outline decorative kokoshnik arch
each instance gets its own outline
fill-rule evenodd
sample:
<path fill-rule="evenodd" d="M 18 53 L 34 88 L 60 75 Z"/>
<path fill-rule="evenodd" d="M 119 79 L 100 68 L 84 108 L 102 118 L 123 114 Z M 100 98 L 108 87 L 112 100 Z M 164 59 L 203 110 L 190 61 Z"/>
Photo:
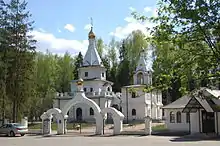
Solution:
<path fill-rule="evenodd" d="M 68 102 L 67 103 L 62 110 L 62 114 L 65 116 L 66 116 L 68 111 L 69 111 L 71 107 L 79 103 L 84 103 L 91 107 L 93 109 L 94 113 L 94 117 L 96 121 L 96 131 L 95 133 L 100 135 L 101 133 L 102 135 L 103 120 L 100 107 L 92 100 L 86 97 L 83 90 L 83 80 L 81 79 L 78 80 L 80 81 L 77 81 L 78 92 L 77 90 L 75 97 Z"/>
<path fill-rule="evenodd" d="M 64 117 L 61 110 L 57 108 L 54 108 L 47 110 L 47 112 L 45 112 L 41 115 L 42 123 L 42 133 L 45 134 L 51 134 L 51 119 L 53 118 L 53 114 L 54 115 L 57 121 L 58 126 L 57 130 L 57 134 L 63 134 L 64 132 Z"/>
<path fill-rule="evenodd" d="M 58 125 L 57 133 L 60 134 L 64 134 L 65 132 L 67 114 L 71 107 L 79 103 L 84 103 L 91 107 L 93 109 L 94 113 L 94 117 L 96 121 L 96 134 L 101 135 L 102 133 L 103 124 L 103 120 L 106 114 L 107 113 L 111 113 L 114 123 L 114 135 L 118 134 L 122 131 L 124 115 L 119 111 L 112 107 L 108 107 L 101 110 L 99 106 L 92 100 L 86 97 L 83 90 L 83 81 L 81 78 L 78 82 L 77 80 L 77 86 L 78 90 L 76 93 L 75 97 L 68 102 L 66 104 L 62 110 L 62 112 L 60 109 L 56 108 L 50 109 L 46 112 L 42 114 L 41 118 L 43 122 L 42 123 L 43 130 L 42 133 L 45 134 L 51 134 L 51 120 L 54 114 L 56 118 Z"/>
<path fill-rule="evenodd" d="M 114 128 L 113 135 L 117 135 L 121 133 L 123 129 L 123 123 L 124 115 L 119 111 L 112 107 L 109 107 L 105 108 L 101 110 L 102 116 L 103 117 L 104 117 L 106 113 L 111 113 L 111 115 L 113 119 L 114 124 Z"/>

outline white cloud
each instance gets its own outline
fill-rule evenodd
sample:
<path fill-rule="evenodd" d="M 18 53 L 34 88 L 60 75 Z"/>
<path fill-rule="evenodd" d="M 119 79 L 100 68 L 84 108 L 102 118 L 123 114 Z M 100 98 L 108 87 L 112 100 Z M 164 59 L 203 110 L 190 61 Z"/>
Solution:
<path fill-rule="evenodd" d="M 81 40 L 83 41 L 75 40 L 70 40 L 62 38 L 58 38 L 56 37 L 52 34 L 47 32 L 43 32 L 35 30 L 31 32 L 31 33 L 37 41 L 37 51 L 46 52 L 47 48 L 50 52 L 62 55 L 67 51 L 71 54 L 74 55 L 81 51 L 83 55 L 85 53 L 87 49 L 88 44 L 88 40 Z"/>
<path fill-rule="evenodd" d="M 152 11 L 152 7 L 148 7 L 148 6 L 144 8 L 144 11 L 147 12 L 151 12 Z"/>
<path fill-rule="evenodd" d="M 134 11 L 136 11 L 136 9 L 132 7 L 129 7 L 129 10 L 133 12 Z"/>
<path fill-rule="evenodd" d="M 60 29 L 56 30 L 60 33 L 62 32 Z"/>
<path fill-rule="evenodd" d="M 145 35 L 149 35 L 149 32 L 147 31 L 147 27 L 152 28 L 154 26 L 153 23 L 151 23 L 147 21 L 143 23 L 140 22 L 136 20 L 131 16 L 130 17 L 126 17 L 124 20 L 128 23 L 127 24 L 126 26 L 120 26 L 115 29 L 115 31 L 110 33 L 110 35 L 114 36 L 120 39 L 124 38 L 132 32 L 132 31 L 137 30 L 141 30 Z"/>
<path fill-rule="evenodd" d="M 47 32 L 42 28 L 37 29 L 41 32 Z"/>
<path fill-rule="evenodd" d="M 110 32 L 110 35 L 114 36 L 120 39 L 124 38 L 128 35 L 133 31 L 137 30 L 141 30 L 145 35 L 149 35 L 149 30 L 148 32 L 147 28 L 151 28 L 155 25 L 154 24 L 148 21 L 146 21 L 142 23 L 133 18 L 133 16 L 129 16 L 124 19 L 127 23 L 125 26 L 120 26 L 116 27 L 116 29 L 112 32 Z M 144 12 L 151 12 L 152 17 L 153 16 L 156 16 L 156 9 L 152 7 L 145 7 Z M 136 11 L 136 9 L 132 7 L 129 7 L 130 11 Z"/>
<path fill-rule="evenodd" d="M 67 24 L 63 27 L 66 29 L 71 32 L 74 32 L 75 31 L 75 27 L 74 26 L 70 24 Z"/>
<path fill-rule="evenodd" d="M 90 30 L 91 28 L 91 24 L 86 24 L 84 27 L 85 30 Z"/>

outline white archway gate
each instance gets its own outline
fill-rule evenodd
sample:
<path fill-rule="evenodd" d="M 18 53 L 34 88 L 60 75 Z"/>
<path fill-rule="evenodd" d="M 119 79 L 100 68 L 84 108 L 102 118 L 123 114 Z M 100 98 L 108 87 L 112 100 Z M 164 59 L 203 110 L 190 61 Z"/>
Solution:
<path fill-rule="evenodd" d="M 66 104 L 62 110 L 62 114 L 65 116 L 66 116 L 68 111 L 69 111 L 71 107 L 79 103 L 84 103 L 91 107 L 93 109 L 94 113 L 94 117 L 96 121 L 96 132 L 94 132 L 98 135 L 101 135 L 102 134 L 103 120 L 100 107 L 92 100 L 86 97 L 83 90 L 82 79 L 77 82 L 78 91 L 76 93 L 75 97 L 68 102 Z"/>
<path fill-rule="evenodd" d="M 119 111 L 112 107 L 108 107 L 101 110 L 101 112 L 103 117 L 106 115 L 104 114 L 111 113 L 113 120 L 114 126 L 113 135 L 117 135 L 121 133 L 123 129 L 123 123 L 124 115 Z"/>
<path fill-rule="evenodd" d="M 57 121 L 58 126 L 57 130 L 57 134 L 63 134 L 64 132 L 64 117 L 61 110 L 57 108 L 53 108 L 48 110 L 46 111 L 48 112 L 44 112 L 41 116 L 42 122 L 42 133 L 45 134 L 51 134 L 51 121 L 53 117 L 54 114 Z"/>

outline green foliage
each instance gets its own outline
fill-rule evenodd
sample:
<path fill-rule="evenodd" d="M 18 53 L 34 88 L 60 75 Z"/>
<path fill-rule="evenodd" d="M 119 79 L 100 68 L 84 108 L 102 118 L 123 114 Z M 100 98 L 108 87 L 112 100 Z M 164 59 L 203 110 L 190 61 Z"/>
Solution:
<path fill-rule="evenodd" d="M 1 52 L 1 59 L 4 65 L 2 66 L 1 70 L 3 70 L 1 78 L 3 87 L 2 89 L 4 94 L 2 98 L 3 102 L 1 103 L 5 104 L 5 96 L 11 102 L 12 106 L 12 110 L 13 121 L 15 121 L 23 115 L 17 114 L 22 112 L 26 112 L 26 109 L 22 108 L 27 104 L 28 99 L 32 96 L 33 78 L 33 70 L 34 68 L 33 63 L 35 55 L 35 41 L 32 36 L 27 33 L 32 30 L 32 26 L 33 22 L 29 20 L 30 16 L 29 11 L 26 11 L 26 7 L 27 3 L 24 1 L 21 2 L 17 0 L 12 0 L 7 4 L 3 2 L 5 1 L 1 1 L 1 14 L 1 32 L 3 32 L 1 35 L 1 41 L 0 43 L 2 51 Z M 4 114 L 1 115 L 4 117 Z M 2 106 L 5 107 L 5 105 Z"/>
<path fill-rule="evenodd" d="M 143 48 L 146 49 L 147 47 L 147 42 L 144 35 L 141 31 L 137 30 L 138 31 L 133 31 L 128 37 L 123 40 L 122 41 L 121 46 L 119 49 L 119 57 L 120 61 L 118 66 L 117 79 L 118 83 L 120 87 L 123 86 L 128 85 L 133 83 L 133 71 L 136 69 L 137 63 L 140 57 L 140 52 Z"/>
<path fill-rule="evenodd" d="M 78 55 L 75 59 L 74 67 L 75 65 L 75 67 L 73 71 L 74 77 L 74 79 L 78 79 L 78 69 L 82 66 L 83 62 L 83 56 L 80 51 Z"/>
<path fill-rule="evenodd" d="M 142 21 L 150 21 L 156 25 L 151 31 L 151 36 L 148 38 L 154 47 L 154 61 L 153 65 L 154 75 L 154 87 L 162 89 L 166 92 L 165 98 L 171 98 L 172 101 L 191 91 L 196 88 L 203 86 L 219 86 L 219 67 L 220 49 L 219 42 L 220 35 L 219 31 L 220 21 L 219 8 L 220 4 L 219 0 L 208 1 L 200 0 L 161 0 L 158 4 L 158 17 L 146 17 L 136 12 L 132 13 L 135 18 Z"/>
<path fill-rule="evenodd" d="M 102 56 L 103 58 L 103 51 L 105 47 L 105 45 L 102 39 L 100 38 L 98 39 L 97 40 L 97 50 L 101 58 Z"/>

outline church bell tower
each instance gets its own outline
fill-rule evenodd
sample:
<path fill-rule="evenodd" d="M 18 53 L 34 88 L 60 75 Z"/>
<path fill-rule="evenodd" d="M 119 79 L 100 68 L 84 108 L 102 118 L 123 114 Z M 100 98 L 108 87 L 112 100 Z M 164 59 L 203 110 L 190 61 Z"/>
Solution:
<path fill-rule="evenodd" d="M 135 71 L 134 70 L 133 81 L 134 83 L 132 84 L 137 85 L 152 85 L 152 71 L 147 68 L 147 63 L 145 59 L 145 51 L 143 48 L 140 53 L 140 57 L 138 63 L 138 64 Z"/>

